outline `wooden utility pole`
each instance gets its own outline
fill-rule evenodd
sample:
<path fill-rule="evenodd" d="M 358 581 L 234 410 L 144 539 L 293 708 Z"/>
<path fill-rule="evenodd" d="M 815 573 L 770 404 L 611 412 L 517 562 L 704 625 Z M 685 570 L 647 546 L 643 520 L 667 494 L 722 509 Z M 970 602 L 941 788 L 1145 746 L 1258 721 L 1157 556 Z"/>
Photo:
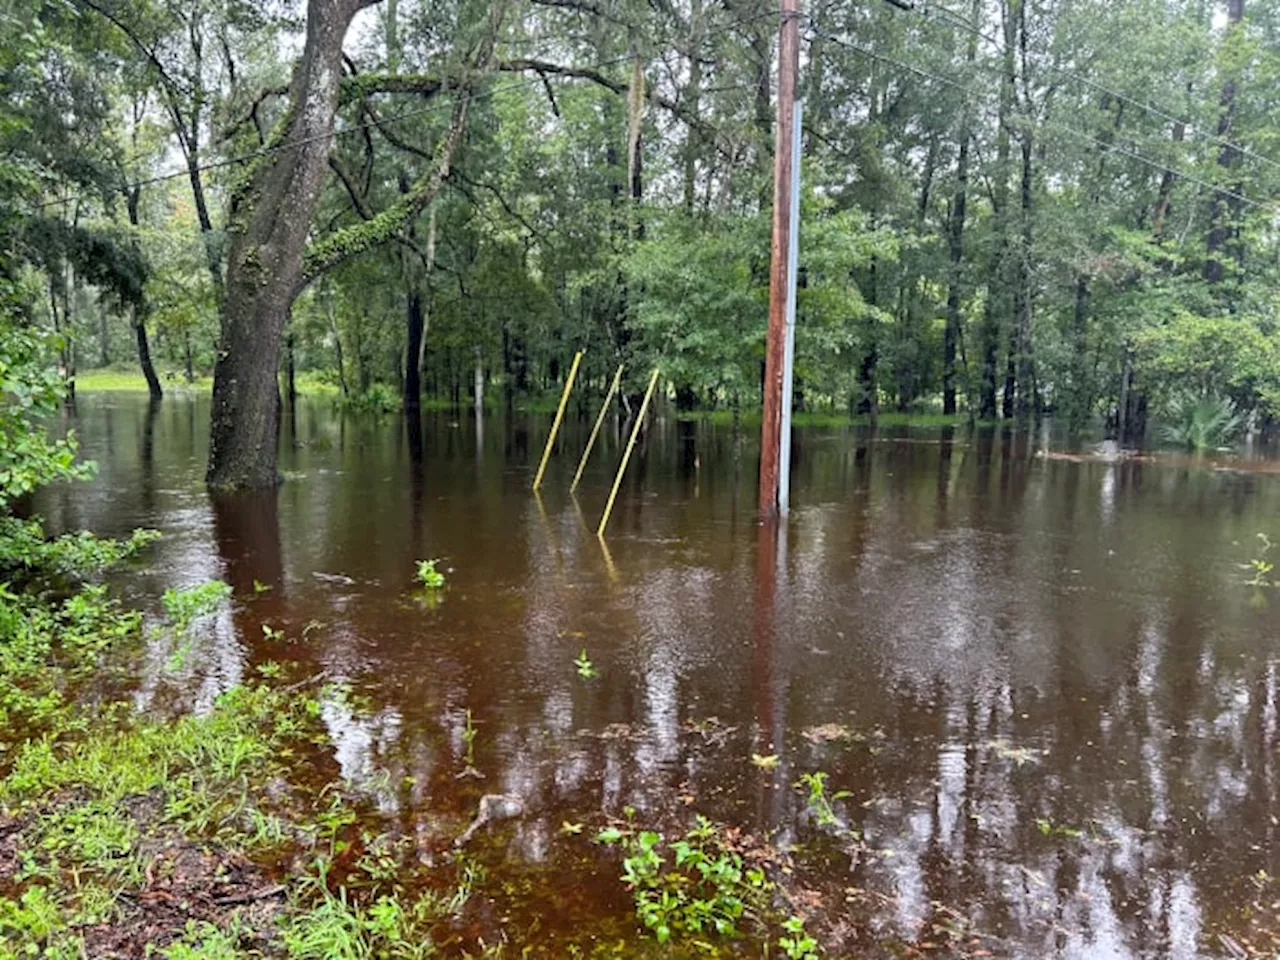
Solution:
<path fill-rule="evenodd" d="M 781 19 L 779 35 L 779 76 L 775 128 L 775 171 L 769 312 L 765 367 L 759 486 L 759 515 L 762 520 L 772 519 L 777 513 L 778 475 L 780 456 L 786 301 L 789 278 L 789 247 L 792 165 L 791 141 L 799 59 L 799 0 L 781 0 Z"/>

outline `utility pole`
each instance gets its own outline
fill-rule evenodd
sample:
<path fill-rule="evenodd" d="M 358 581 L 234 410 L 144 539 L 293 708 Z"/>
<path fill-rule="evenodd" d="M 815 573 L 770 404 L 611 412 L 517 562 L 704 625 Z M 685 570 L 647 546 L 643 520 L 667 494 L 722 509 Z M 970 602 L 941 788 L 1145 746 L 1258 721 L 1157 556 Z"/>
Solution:
<path fill-rule="evenodd" d="M 793 396 L 795 323 L 798 267 L 802 120 L 804 104 L 802 100 L 794 104 L 791 150 L 791 177 L 789 185 L 790 197 L 788 236 L 788 276 L 786 288 L 784 323 L 785 334 L 779 445 L 779 475 L 777 495 L 778 513 L 785 518 L 789 514 L 791 434 Z"/>
<path fill-rule="evenodd" d="M 778 475 L 780 458 L 786 303 L 789 283 L 789 249 L 790 245 L 793 117 L 799 60 L 799 0 L 781 0 L 781 20 L 779 34 L 779 75 L 775 129 L 775 178 L 771 254 L 771 273 L 762 421 L 759 486 L 759 515 L 762 521 L 776 517 L 778 506 Z"/>

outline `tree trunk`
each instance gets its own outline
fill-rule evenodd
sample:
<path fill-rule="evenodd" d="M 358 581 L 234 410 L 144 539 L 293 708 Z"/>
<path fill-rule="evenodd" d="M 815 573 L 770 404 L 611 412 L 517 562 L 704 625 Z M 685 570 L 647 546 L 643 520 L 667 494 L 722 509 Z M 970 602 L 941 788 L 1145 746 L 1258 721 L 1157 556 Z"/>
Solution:
<path fill-rule="evenodd" d="M 286 336 L 286 366 L 287 396 L 290 406 L 294 405 L 297 396 L 296 385 L 296 372 L 294 350 L 294 336 L 291 329 Z"/>
<path fill-rule="evenodd" d="M 193 355 L 190 332 L 189 328 L 183 327 L 183 348 L 184 378 L 187 384 L 192 384 L 194 380 Z"/>
<path fill-rule="evenodd" d="M 420 359 L 424 337 L 424 319 L 422 291 L 420 285 L 411 280 L 412 285 L 407 298 L 407 315 L 406 322 L 407 330 L 404 372 L 404 382 L 403 401 L 406 408 L 420 405 L 421 385 Z"/>
<path fill-rule="evenodd" d="M 1204 275 L 1206 282 L 1217 284 L 1225 278 L 1225 265 L 1223 260 L 1238 228 L 1240 205 L 1239 199 L 1218 188 L 1212 198 Z M 1240 164 L 1240 151 L 1230 142 L 1234 133 L 1237 108 L 1237 78 L 1233 74 L 1225 79 L 1220 99 L 1220 112 L 1217 134 L 1221 141 L 1225 141 L 1219 150 L 1218 163 L 1225 171 L 1231 172 Z M 1229 0 L 1227 28 L 1223 40 L 1224 47 L 1230 47 L 1241 34 L 1245 0 Z M 1236 257 L 1241 255 L 1237 248 Z"/>
<path fill-rule="evenodd" d="M 955 373 L 961 314 L 963 259 L 963 238 L 966 214 L 972 116 L 967 104 L 960 133 L 956 170 L 956 180 L 947 229 L 950 270 L 944 338 L 943 381 L 943 412 L 947 415 L 955 415 L 957 409 L 956 398 Z M 966 60 L 970 66 L 977 57 L 977 31 L 970 36 Z M 981 0 L 974 0 L 972 22 L 979 22 Z"/>
<path fill-rule="evenodd" d="M 1016 415 L 1020 418 L 1027 418 L 1032 411 L 1035 398 L 1035 383 L 1032 326 L 1033 296 L 1031 274 L 1033 231 L 1033 198 L 1032 135 L 1029 127 L 1024 133 L 1021 146 L 1022 154 L 1021 207 L 1022 228 L 1015 284 L 1015 337 L 1013 343 L 1017 359 L 1017 382 Z"/>
<path fill-rule="evenodd" d="M 993 259 L 989 272 L 988 289 L 980 335 L 979 417 L 986 419 L 996 417 L 997 367 L 1002 308 L 1008 289 L 1008 200 L 1011 157 L 1010 116 L 1013 106 L 1015 76 L 1013 43 L 1016 37 L 1016 27 L 1009 4 L 1005 4 L 1002 16 L 1004 31 L 1004 68 L 1000 91 L 995 178 L 992 201 L 995 236 Z"/>
<path fill-rule="evenodd" d="M 1163 173 L 1158 189 L 1157 200 L 1153 210 L 1152 225 L 1153 235 L 1157 241 L 1163 238 L 1165 222 L 1169 211 L 1173 189 L 1176 181 L 1176 175 L 1172 169 L 1167 169 Z M 1172 135 L 1172 142 L 1181 143 L 1185 140 L 1186 127 L 1185 122 L 1178 121 L 1173 124 Z M 1188 94 L 1192 93 L 1189 87 Z"/>
<path fill-rule="evenodd" d="M 483 414 L 485 380 L 484 373 L 481 348 L 478 344 L 473 347 L 475 364 L 474 373 L 474 387 L 473 396 L 475 413 L 478 418 Z"/>
<path fill-rule="evenodd" d="M 157 401 L 162 398 L 163 391 L 152 361 L 147 333 L 145 325 L 146 305 L 145 301 L 132 304 L 132 324 L 134 329 L 139 362 L 152 400 Z M 128 217 L 130 224 L 136 231 L 140 224 L 140 197 L 141 189 L 138 185 L 126 186 L 124 190 Z M 133 142 L 136 150 L 137 140 L 137 129 L 141 114 L 141 106 L 135 103 Z M 136 232 L 132 241 L 137 251 Z"/>
<path fill-rule="evenodd" d="M 342 45 L 349 23 L 361 5 L 360 0 L 309 0 L 305 47 L 290 90 L 291 115 L 284 138 L 299 145 L 259 158 L 242 204 L 250 209 L 232 210 L 231 243 L 227 265 L 221 339 L 215 366 L 207 483 L 218 488 L 270 487 L 280 480 L 276 467 L 279 394 L 276 379 L 282 332 L 294 299 L 303 286 L 303 257 L 313 214 L 325 179 L 342 67 Z"/>
<path fill-rule="evenodd" d="M 1076 280 L 1072 335 L 1073 356 L 1071 361 L 1072 375 L 1072 396 L 1068 420 L 1073 429 L 1083 425 L 1088 416 L 1091 400 L 1089 395 L 1087 362 L 1088 350 L 1089 280 L 1084 274 L 1078 274 Z"/>
<path fill-rule="evenodd" d="M 331 289 L 324 289 L 322 296 L 334 346 L 334 356 L 341 394 L 345 399 L 349 393 L 345 370 L 341 336 L 334 308 Z"/>
<path fill-rule="evenodd" d="M 701 90 L 703 10 L 701 0 L 691 0 L 689 55 L 689 78 L 686 88 L 685 99 L 690 115 L 697 118 L 699 109 Z M 696 126 L 690 122 L 687 128 L 683 152 L 683 204 L 686 217 L 693 217 L 696 191 L 697 156 L 700 143 Z"/>
<path fill-rule="evenodd" d="M 139 362 L 152 400 L 160 400 L 164 394 L 153 364 L 142 309 L 139 305 L 135 304 L 133 308 L 132 323 L 135 333 Z"/>
<path fill-rule="evenodd" d="M 99 303 L 99 339 L 100 353 L 99 360 L 100 366 L 105 367 L 110 364 L 109 335 L 109 327 L 107 311 Z"/>

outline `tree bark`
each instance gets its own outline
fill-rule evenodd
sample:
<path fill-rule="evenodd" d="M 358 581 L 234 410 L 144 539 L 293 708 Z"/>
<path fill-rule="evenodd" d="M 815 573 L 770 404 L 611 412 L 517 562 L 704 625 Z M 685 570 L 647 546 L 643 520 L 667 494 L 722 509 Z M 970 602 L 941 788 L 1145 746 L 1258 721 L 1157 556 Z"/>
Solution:
<path fill-rule="evenodd" d="M 303 285 L 303 257 L 313 214 L 324 183 L 342 68 L 342 43 L 351 20 L 362 4 L 359 0 L 309 0 L 305 48 L 290 89 L 291 112 L 284 139 L 298 145 L 260 158 L 247 191 L 233 209 L 220 347 L 215 365 L 209 464 L 206 478 L 211 487 L 246 488 L 270 486 L 279 482 L 276 466 L 279 401 L 276 373 L 283 329 L 293 301 Z"/>
<path fill-rule="evenodd" d="M 947 234 L 950 268 L 944 336 L 943 381 L 943 413 L 953 416 L 957 410 L 955 381 L 957 350 L 961 318 L 962 282 L 964 249 L 963 240 L 966 214 L 972 117 L 967 100 L 960 132 L 956 171 L 956 180 L 947 229 Z M 977 47 L 977 31 L 970 36 L 966 59 L 970 67 L 976 59 Z M 972 22 L 978 23 L 981 11 L 981 0 L 973 0 Z"/>
<path fill-rule="evenodd" d="M 160 400 L 164 394 L 152 361 L 142 308 L 136 303 L 133 307 L 132 324 L 134 329 L 139 361 L 152 400 Z"/>
<path fill-rule="evenodd" d="M 689 111 L 696 117 L 699 110 L 701 91 L 703 11 L 702 0 L 691 0 L 689 55 L 689 79 L 686 87 L 685 102 Z M 696 193 L 697 157 L 700 144 L 696 126 L 690 122 L 687 127 L 685 142 L 683 146 L 683 203 L 685 215 L 689 217 L 693 216 Z"/>
<path fill-rule="evenodd" d="M 1032 329 L 1033 294 L 1030 268 L 1032 255 L 1033 231 L 1033 196 L 1032 135 L 1029 127 L 1024 133 L 1022 145 L 1021 222 L 1022 229 L 1015 283 L 1015 336 L 1013 344 L 1017 359 L 1017 389 L 1015 413 L 1020 418 L 1026 418 L 1032 413 L 1035 402 L 1035 383 Z"/>
<path fill-rule="evenodd" d="M 1240 205 L 1238 197 L 1220 189 L 1215 191 L 1211 204 L 1210 221 L 1204 270 L 1204 280 L 1214 284 L 1222 283 L 1226 275 L 1224 258 L 1238 228 Z M 1218 164 L 1227 173 L 1239 166 L 1241 158 L 1240 152 L 1231 141 L 1234 132 L 1237 107 L 1237 79 L 1233 74 L 1225 79 L 1220 99 L 1220 110 L 1217 135 L 1223 142 L 1218 155 Z M 1242 31 L 1244 0 L 1228 0 L 1228 22 L 1223 42 L 1228 48 Z M 1242 254 L 1236 250 L 1237 259 Z"/>
<path fill-rule="evenodd" d="M 150 396 L 153 401 L 162 399 L 163 391 L 152 361 L 145 323 L 146 307 L 145 299 L 142 303 L 136 302 L 132 305 L 132 325 L 134 329 L 139 363 L 147 383 Z M 127 213 L 130 225 L 136 231 L 140 224 L 140 203 L 141 187 L 135 184 L 124 187 Z M 133 142 L 136 150 L 137 138 L 137 127 L 141 117 L 141 107 L 135 103 L 134 130 Z M 137 250 L 136 233 L 132 242 Z"/>
<path fill-rule="evenodd" d="M 1001 82 L 998 119 L 997 154 L 992 201 L 995 236 L 993 258 L 989 273 L 988 288 L 979 340 L 980 356 L 979 417 L 984 419 L 995 418 L 997 411 L 997 366 L 1002 309 L 1007 292 L 1009 177 L 1011 162 L 1011 139 L 1009 125 L 1013 104 L 1015 78 L 1013 45 L 1016 33 L 1013 12 L 1006 2 L 1002 15 L 1004 30 L 1004 69 Z"/>
<path fill-rule="evenodd" d="M 458 85 L 450 129 L 437 145 L 438 164 L 419 179 L 396 205 L 354 226 L 341 228 L 308 245 L 313 216 L 326 175 L 343 63 L 342 43 L 354 14 L 373 0 L 309 0 L 305 46 L 291 85 L 287 120 L 279 127 L 276 151 L 262 155 L 231 203 L 231 246 L 228 258 L 221 341 L 215 371 L 208 483 L 219 488 L 261 487 L 278 483 L 275 455 L 280 402 L 275 377 L 283 327 L 295 298 L 307 283 L 350 258 L 400 235 L 435 197 L 448 175 L 450 158 L 464 131 L 474 76 Z M 498 26 L 496 22 L 479 54 L 481 65 L 487 66 Z"/>
<path fill-rule="evenodd" d="M 403 401 L 406 408 L 420 405 L 421 387 L 421 373 L 419 363 L 424 337 L 424 316 L 422 291 L 419 284 L 411 280 L 411 287 L 408 293 L 406 324 L 407 329 L 404 374 L 404 386 Z"/>

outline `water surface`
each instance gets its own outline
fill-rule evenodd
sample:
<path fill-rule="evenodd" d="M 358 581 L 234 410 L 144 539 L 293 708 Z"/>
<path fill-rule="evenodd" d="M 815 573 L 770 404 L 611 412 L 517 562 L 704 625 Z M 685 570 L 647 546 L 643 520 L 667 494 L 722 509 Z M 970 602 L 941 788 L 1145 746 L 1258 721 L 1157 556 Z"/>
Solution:
<path fill-rule="evenodd" d="M 413 833 L 445 813 L 464 817 L 482 792 L 521 793 L 530 813 L 482 849 L 493 877 L 509 876 L 520 901 L 494 920 L 513 944 L 556 956 L 569 930 L 628 940 L 634 927 L 614 859 L 559 831 L 564 820 L 596 825 L 632 806 L 639 819 L 671 824 L 697 811 L 793 847 L 799 887 L 839 934 L 849 956 L 931 952 L 1027 957 L 1193 957 L 1275 947 L 1277 795 L 1277 646 L 1272 609 L 1280 594 L 1247 586 L 1240 565 L 1259 554 L 1259 531 L 1280 539 L 1280 478 L 1242 463 L 1065 460 L 1041 456 L 1045 439 L 1009 431 L 797 430 L 791 519 L 775 531 L 755 523 L 755 436 L 660 418 L 633 459 L 604 545 L 594 535 L 621 445 L 610 435 L 574 497 L 566 493 L 589 422 L 571 424 L 538 497 L 528 491 L 548 422 L 432 413 L 419 418 L 342 419 L 323 401 L 301 402 L 282 432 L 283 487 L 267 494 L 211 500 L 201 481 L 207 449 L 208 400 L 85 393 L 73 418 L 85 455 L 100 464 L 96 481 L 45 492 L 35 505 L 55 529 L 85 527 L 108 535 L 147 525 L 165 536 L 119 586 L 145 607 L 166 587 L 226 578 L 239 599 L 176 670 L 159 648 L 144 665 L 133 696 L 141 709 L 201 709 L 265 660 L 298 659 L 351 683 L 354 696 L 325 703 L 342 775 L 374 797 L 382 817 Z M 861 840 L 834 842 L 816 832 L 794 780 L 816 769 L 828 772 L 841 822 Z M 438 556 L 450 582 L 435 607 L 413 597 L 414 562 Z M 466 711 L 478 727 L 474 761 L 486 780 L 462 780 Z M 585 648 L 600 676 L 581 680 L 571 662 Z M 779 756 L 775 770 L 753 766 L 751 754 Z M 296 642 L 264 636 L 264 622 Z"/>

